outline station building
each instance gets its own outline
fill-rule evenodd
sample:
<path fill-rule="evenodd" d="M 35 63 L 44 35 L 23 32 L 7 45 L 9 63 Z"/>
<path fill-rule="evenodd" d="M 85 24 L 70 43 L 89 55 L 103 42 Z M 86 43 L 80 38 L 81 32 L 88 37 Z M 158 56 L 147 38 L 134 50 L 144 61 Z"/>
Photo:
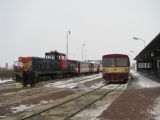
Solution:
<path fill-rule="evenodd" d="M 160 77 L 160 32 L 144 49 L 133 59 L 136 60 L 137 67 L 137 71 L 140 72 L 141 72 L 155 76 Z"/>

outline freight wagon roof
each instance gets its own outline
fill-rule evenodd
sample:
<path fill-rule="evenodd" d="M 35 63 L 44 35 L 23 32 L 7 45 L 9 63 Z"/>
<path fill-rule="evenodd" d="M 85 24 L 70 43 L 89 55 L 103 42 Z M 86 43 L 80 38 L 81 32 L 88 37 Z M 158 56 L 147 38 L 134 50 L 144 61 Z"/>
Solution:
<path fill-rule="evenodd" d="M 102 56 L 104 57 L 102 58 L 114 58 L 112 57 L 117 58 L 128 58 L 128 55 L 122 54 L 107 54 Z"/>

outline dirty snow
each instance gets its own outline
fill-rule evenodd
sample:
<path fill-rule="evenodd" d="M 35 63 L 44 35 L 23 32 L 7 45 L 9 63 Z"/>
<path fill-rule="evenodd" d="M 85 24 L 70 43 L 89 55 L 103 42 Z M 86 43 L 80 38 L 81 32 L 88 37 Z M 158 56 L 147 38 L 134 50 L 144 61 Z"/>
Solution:
<path fill-rule="evenodd" d="M 1 116 L 0 117 L 1 118 L 5 118 L 7 116 L 5 115 Z"/>
<path fill-rule="evenodd" d="M 94 89 L 98 88 L 103 85 L 106 84 L 102 81 L 100 82 L 95 84 L 90 87 L 90 88 L 94 88 Z"/>
<path fill-rule="evenodd" d="M 0 80 L 0 83 L 4 83 L 9 82 L 14 80 L 10 79 L 3 79 L 5 80 Z"/>
<path fill-rule="evenodd" d="M 160 97 L 156 99 L 153 105 L 151 110 L 148 110 L 153 116 L 155 120 L 160 120 Z"/>
<path fill-rule="evenodd" d="M 44 86 L 47 87 L 52 87 L 55 88 L 53 87 L 60 88 L 73 88 L 77 86 L 82 83 L 89 82 L 87 81 L 92 81 L 96 79 L 100 78 L 103 76 L 100 74 L 96 75 L 93 75 L 82 77 L 72 79 L 61 81 L 57 81 L 59 82 L 51 83 Z"/>
<path fill-rule="evenodd" d="M 51 102 L 51 100 L 49 101 L 42 100 L 42 102 L 41 100 L 39 104 L 25 105 L 20 105 L 16 107 L 12 107 L 10 108 L 13 114 L 14 113 L 15 113 L 23 111 L 37 106 L 46 104 L 50 102 Z"/>
<path fill-rule="evenodd" d="M 20 105 L 16 107 L 12 107 L 11 109 L 13 113 L 15 113 L 26 110 L 27 109 L 37 106 L 38 105 Z"/>
<path fill-rule="evenodd" d="M 150 79 L 145 77 L 145 76 L 142 75 L 137 73 L 136 71 L 132 71 L 133 76 L 134 76 L 138 78 L 137 81 L 135 81 L 134 85 L 135 83 L 137 87 L 138 86 L 141 88 L 151 88 L 160 87 L 160 83 L 154 81 Z"/>
<path fill-rule="evenodd" d="M 120 86 L 117 88 L 121 91 L 118 93 L 116 93 L 113 97 L 113 93 L 110 97 L 110 94 L 107 98 L 107 101 L 106 99 L 104 100 L 99 101 L 95 104 L 97 105 L 95 105 L 90 108 L 83 111 L 75 116 L 74 116 L 72 120 L 102 120 L 98 118 L 97 118 L 102 112 L 103 114 L 103 111 L 107 109 L 116 98 L 118 97 L 117 94 L 119 94 L 119 95 L 126 89 L 127 85 L 128 84 L 124 84 Z M 119 84 L 112 84 L 108 85 L 104 87 L 105 89 L 110 88 L 108 89 L 112 88 L 112 89 L 117 87 Z M 96 88 L 98 85 L 97 86 L 93 86 L 91 87 Z M 100 83 L 99 86 L 102 84 L 103 83 Z"/>
<path fill-rule="evenodd" d="M 49 102 L 47 101 L 43 100 L 39 102 L 42 104 L 47 104 Z"/>
<path fill-rule="evenodd" d="M 106 104 L 103 106 L 99 106 L 98 108 L 94 109 L 88 109 L 80 113 L 75 116 L 77 118 L 81 118 L 84 119 L 82 118 L 86 119 L 87 118 L 89 120 L 96 120 L 96 119 L 102 112 L 108 108 L 111 103 L 110 104 Z M 74 119 L 74 118 L 73 117 L 73 119 Z"/>

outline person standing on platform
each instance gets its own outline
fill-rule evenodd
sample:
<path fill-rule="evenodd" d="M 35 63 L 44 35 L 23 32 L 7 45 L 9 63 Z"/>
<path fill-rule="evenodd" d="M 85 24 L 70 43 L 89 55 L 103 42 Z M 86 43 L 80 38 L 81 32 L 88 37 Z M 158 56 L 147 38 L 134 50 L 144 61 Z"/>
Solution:
<path fill-rule="evenodd" d="M 29 69 L 28 76 L 30 83 L 31 87 L 34 87 L 35 85 L 35 75 L 34 71 L 30 70 Z"/>
<path fill-rule="evenodd" d="M 27 69 L 25 68 L 22 75 L 23 82 L 23 86 L 26 87 L 27 85 L 28 80 Z"/>

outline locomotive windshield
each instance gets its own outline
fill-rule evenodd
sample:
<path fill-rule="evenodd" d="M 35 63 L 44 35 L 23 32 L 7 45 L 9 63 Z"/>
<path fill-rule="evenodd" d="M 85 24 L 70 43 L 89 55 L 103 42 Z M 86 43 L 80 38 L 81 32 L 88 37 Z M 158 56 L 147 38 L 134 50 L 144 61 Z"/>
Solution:
<path fill-rule="evenodd" d="M 122 67 L 129 66 L 129 63 L 128 58 L 103 58 L 102 65 L 105 67 L 114 67 L 112 66 Z"/>

